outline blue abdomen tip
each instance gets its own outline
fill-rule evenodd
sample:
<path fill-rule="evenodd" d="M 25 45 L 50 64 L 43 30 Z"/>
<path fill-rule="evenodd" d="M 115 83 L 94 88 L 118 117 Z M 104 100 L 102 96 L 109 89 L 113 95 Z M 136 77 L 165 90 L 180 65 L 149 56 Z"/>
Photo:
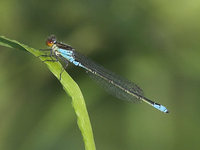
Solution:
<path fill-rule="evenodd" d="M 162 105 L 155 103 L 154 102 L 153 107 L 165 113 L 169 113 L 169 112 L 166 107 L 165 107 Z"/>

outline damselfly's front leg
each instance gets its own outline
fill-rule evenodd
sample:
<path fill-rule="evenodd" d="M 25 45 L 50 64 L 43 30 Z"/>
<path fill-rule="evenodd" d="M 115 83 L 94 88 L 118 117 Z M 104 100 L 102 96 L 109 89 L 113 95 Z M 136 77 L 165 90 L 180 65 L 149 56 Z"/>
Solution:
<path fill-rule="evenodd" d="M 65 59 L 61 59 L 63 58 L 60 59 L 65 63 L 65 65 L 62 69 L 60 73 L 59 81 L 60 80 L 61 82 L 61 78 L 63 71 L 64 73 L 64 69 L 65 71 L 68 66 L 69 62 Z"/>

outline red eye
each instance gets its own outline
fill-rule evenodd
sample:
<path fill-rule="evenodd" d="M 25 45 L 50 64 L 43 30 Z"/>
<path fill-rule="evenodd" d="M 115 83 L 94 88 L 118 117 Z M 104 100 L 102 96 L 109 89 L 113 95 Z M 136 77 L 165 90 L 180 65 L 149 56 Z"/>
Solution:
<path fill-rule="evenodd" d="M 52 40 L 47 40 L 46 43 L 47 46 L 52 47 L 53 43 L 54 44 Z"/>
<path fill-rule="evenodd" d="M 52 35 L 49 37 L 48 38 L 46 42 L 46 45 L 50 47 L 54 46 L 52 45 L 56 43 L 56 39 L 54 35 Z"/>

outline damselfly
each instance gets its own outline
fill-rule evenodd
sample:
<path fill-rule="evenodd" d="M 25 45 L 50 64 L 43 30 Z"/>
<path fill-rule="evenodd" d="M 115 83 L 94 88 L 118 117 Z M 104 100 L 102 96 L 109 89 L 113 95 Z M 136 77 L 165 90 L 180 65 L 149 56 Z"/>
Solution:
<path fill-rule="evenodd" d="M 52 56 L 57 59 L 56 60 L 60 59 L 65 62 L 67 67 L 69 61 L 70 62 L 74 64 L 74 65 L 82 68 L 85 69 L 89 76 L 96 80 L 99 84 L 103 85 L 103 86 L 108 92 L 117 97 L 120 99 L 125 100 L 132 101 L 130 102 L 142 101 L 165 113 L 169 112 L 166 107 L 151 100 L 144 97 L 142 89 L 132 82 L 128 81 L 128 80 L 121 77 L 110 71 L 88 59 L 88 58 L 81 54 L 76 51 L 75 50 L 75 49 L 68 45 L 57 41 L 55 37 L 53 35 L 48 38 L 46 42 L 47 46 L 51 47 L 50 51 L 51 51 L 50 57 L 51 56 Z M 53 60 L 48 60 L 51 61 Z"/>

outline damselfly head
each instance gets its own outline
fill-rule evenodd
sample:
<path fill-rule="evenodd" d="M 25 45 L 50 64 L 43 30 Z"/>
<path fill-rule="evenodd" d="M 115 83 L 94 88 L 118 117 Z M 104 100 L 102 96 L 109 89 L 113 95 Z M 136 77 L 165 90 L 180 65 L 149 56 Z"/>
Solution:
<path fill-rule="evenodd" d="M 46 45 L 50 47 L 52 47 L 54 43 L 55 45 L 56 41 L 56 37 L 54 35 L 50 35 L 52 36 L 49 36 L 46 42 Z"/>

